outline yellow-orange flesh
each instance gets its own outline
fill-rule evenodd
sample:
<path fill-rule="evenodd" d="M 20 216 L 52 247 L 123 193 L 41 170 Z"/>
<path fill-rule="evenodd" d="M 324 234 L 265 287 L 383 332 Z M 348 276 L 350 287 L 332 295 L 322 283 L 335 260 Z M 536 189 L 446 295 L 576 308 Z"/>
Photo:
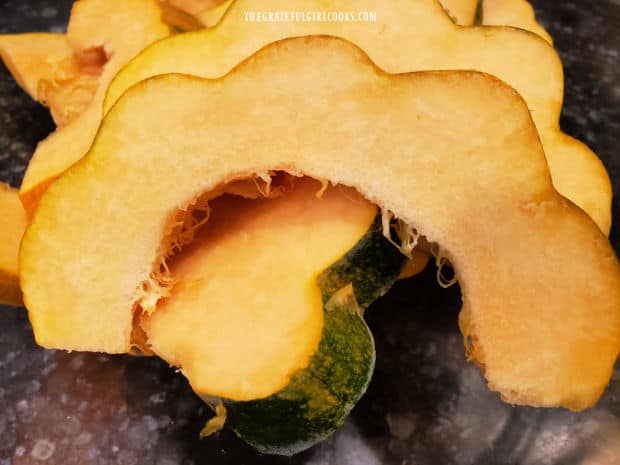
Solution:
<path fill-rule="evenodd" d="M 22 305 L 22 294 L 19 285 L 18 260 L 18 255 L 19 245 L 27 224 L 25 213 L 19 199 L 17 190 L 11 188 L 4 184 L 0 183 L 0 304 L 18 305 Z"/>
<path fill-rule="evenodd" d="M 210 78 L 219 78 L 261 48 L 273 41 L 310 34 L 329 34 L 349 40 L 366 51 L 374 62 L 385 71 L 395 73 L 429 70 L 478 70 L 498 77 L 516 90 L 527 102 L 541 139 L 556 189 L 587 212 L 605 234 L 609 233 L 611 222 L 611 184 L 603 164 L 585 145 L 562 133 L 559 127 L 559 117 L 563 96 L 563 78 L 562 65 L 553 47 L 531 32 L 507 27 L 462 27 L 454 24 L 436 0 L 392 0 L 380 3 L 375 0 L 297 0 L 296 7 L 303 10 L 330 9 L 377 12 L 377 22 L 247 22 L 244 14 L 249 11 L 289 11 L 290 0 L 236 0 L 216 28 L 179 35 L 157 43 L 142 52 L 117 75 L 111 85 L 105 103 L 106 112 L 121 94 L 132 85 L 151 76 L 169 73 L 181 73 Z M 66 151 L 56 161 L 56 170 L 63 170 L 82 155 Z"/>
<path fill-rule="evenodd" d="M 64 34 L 42 33 L 28 33 L 24 34 L 10 34 L 0 35 L 0 56 L 19 85 L 34 99 L 38 99 L 38 82 L 43 79 L 51 81 L 59 74 L 66 73 L 66 65 L 73 55 L 73 50 L 68 43 Z"/>
<path fill-rule="evenodd" d="M 158 0 L 160 3 L 167 4 L 173 7 L 186 12 L 193 15 L 196 15 L 206 10 L 209 10 L 217 7 L 227 0 Z"/>
<path fill-rule="evenodd" d="M 150 43 L 169 35 L 169 27 L 161 21 L 161 10 L 154 0 L 81 0 L 74 4 L 72 11 L 67 34 L 68 41 L 75 50 L 92 50 L 102 46 L 108 59 L 98 79 L 96 91 L 87 108 L 77 117 L 39 143 L 27 169 L 20 191 L 20 197 L 27 212 L 32 215 L 42 193 L 55 177 L 50 167 L 57 166 L 58 157 L 71 153 L 84 153 L 91 144 L 101 119 L 101 107 L 109 83 L 123 65 Z"/>
<path fill-rule="evenodd" d="M 492 76 L 471 72 L 434 72 L 391 75 L 379 70 L 359 48 L 336 38 L 306 37 L 271 44 L 223 78 L 214 81 L 179 75 L 159 76 L 135 86 L 109 111 L 90 153 L 48 189 L 21 244 L 20 280 L 38 344 L 48 347 L 115 352 L 129 351 L 133 310 L 160 259 L 160 245 L 175 212 L 233 179 L 278 169 L 350 186 L 369 200 L 411 226 L 430 242 L 439 244 L 456 271 L 464 301 L 461 323 L 471 356 L 482 366 L 490 386 L 510 402 L 581 409 L 594 404 L 608 383 L 620 348 L 620 266 L 611 245 L 590 218 L 553 189 L 545 157 L 527 105 L 514 90 Z M 252 252 L 238 251 L 250 260 Z"/>
<path fill-rule="evenodd" d="M 210 203 L 211 212 L 208 223 L 192 245 L 183 251 L 171 264 L 171 276 L 175 283 L 168 297 L 161 302 L 153 314 L 142 319 L 142 326 L 147 334 L 150 348 L 168 362 L 181 368 L 196 392 L 239 400 L 247 400 L 265 397 L 285 387 L 294 371 L 305 368 L 317 349 L 322 330 L 323 302 L 315 277 L 353 247 L 366 232 L 374 220 L 377 209 L 352 189 L 343 187 L 329 187 L 318 197 L 321 184 L 308 178 L 296 182 L 293 191 L 277 198 L 254 200 L 225 196 Z"/>
<path fill-rule="evenodd" d="M 469 26 L 474 23 L 479 0 L 438 0 L 457 25 Z"/>
<path fill-rule="evenodd" d="M 552 44 L 552 38 L 539 22 L 537 22 L 534 11 L 530 3 L 526 0 L 482 0 L 482 25 L 509 25 L 530 31 L 538 35 L 550 44 Z"/>
<path fill-rule="evenodd" d="M 64 126 L 83 111 L 89 104 L 96 90 L 99 74 L 105 61 L 86 64 L 79 61 L 74 50 L 69 44 L 64 34 L 41 33 L 26 33 L 24 34 L 0 35 L 0 55 L 20 86 L 34 99 L 48 106 L 57 126 Z"/>
<path fill-rule="evenodd" d="M 235 0 L 225 0 L 216 6 L 205 10 L 200 12 L 196 16 L 206 28 L 215 27 L 221 20 Z"/>

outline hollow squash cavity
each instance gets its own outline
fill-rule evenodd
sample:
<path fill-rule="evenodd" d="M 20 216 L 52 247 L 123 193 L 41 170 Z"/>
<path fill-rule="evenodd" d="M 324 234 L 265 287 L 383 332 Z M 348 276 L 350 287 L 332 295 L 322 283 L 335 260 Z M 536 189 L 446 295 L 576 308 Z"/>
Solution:
<path fill-rule="evenodd" d="M 316 277 L 356 244 L 373 223 L 377 209 L 353 190 L 342 187 L 328 187 L 320 198 L 316 194 L 321 186 L 318 182 L 305 178 L 297 182 L 293 191 L 274 199 L 252 200 L 226 196 L 211 202 L 209 221 L 196 240 L 169 264 L 171 277 L 175 283 L 168 297 L 163 300 L 151 316 L 145 315 L 142 322 L 152 350 L 170 363 L 181 367 L 197 392 L 237 400 L 249 400 L 271 395 L 286 386 L 293 372 L 306 367 L 311 356 L 317 349 L 323 325 L 323 303 Z"/>

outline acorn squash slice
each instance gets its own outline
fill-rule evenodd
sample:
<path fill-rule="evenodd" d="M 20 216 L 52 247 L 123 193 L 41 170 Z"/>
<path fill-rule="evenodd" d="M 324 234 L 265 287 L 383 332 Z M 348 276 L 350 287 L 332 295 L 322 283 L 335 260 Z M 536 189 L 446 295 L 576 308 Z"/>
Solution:
<path fill-rule="evenodd" d="M 377 68 L 359 48 L 336 38 L 306 37 L 271 44 L 226 76 L 214 81 L 176 74 L 154 78 L 133 87 L 109 112 L 89 153 L 48 189 L 21 244 L 20 281 L 37 342 L 45 347 L 118 353 L 130 350 L 133 313 L 162 265 L 162 240 L 175 213 L 233 180 L 272 170 L 284 170 L 349 186 L 441 248 L 441 254 L 453 264 L 464 298 L 460 322 L 469 355 L 482 367 L 490 387 L 511 403 L 581 409 L 595 404 L 607 384 L 620 348 L 620 265 L 608 240 L 585 213 L 555 191 L 528 107 L 514 90 L 493 77 L 473 72 L 433 72 L 390 75 Z"/>
<path fill-rule="evenodd" d="M 226 2 L 226 0 L 158 0 L 160 4 L 168 5 L 172 7 L 180 10 L 192 15 L 197 15 L 204 11 L 213 9 Z"/>
<path fill-rule="evenodd" d="M 536 20 L 535 13 L 530 3 L 526 0 L 481 0 L 481 23 L 484 25 L 494 26 L 509 25 L 530 31 L 536 34 L 552 45 L 553 42 L 551 37 L 541 24 Z"/>
<path fill-rule="evenodd" d="M 220 77 L 262 47 L 276 40 L 310 34 L 327 34 L 347 39 L 364 49 L 381 69 L 393 73 L 427 70 L 449 70 L 472 69 L 492 74 L 516 89 L 527 102 L 541 138 L 555 187 L 590 215 L 605 234 L 609 233 L 611 222 L 611 183 L 602 162 L 583 144 L 561 132 L 558 122 L 563 98 L 563 74 L 561 62 L 554 49 L 534 34 L 525 31 L 503 27 L 462 27 L 454 24 L 435 0 L 396 0 L 385 2 L 370 0 L 331 1 L 301 0 L 295 4 L 298 10 L 328 9 L 377 11 L 377 23 L 285 22 L 259 22 L 248 25 L 244 18 L 244 11 L 288 11 L 291 3 L 284 0 L 236 0 L 216 28 L 176 36 L 152 45 L 136 57 L 114 78 L 105 101 L 105 112 L 122 93 L 132 85 L 151 76 L 168 73 L 182 73 L 211 78 Z M 44 176 L 55 176 L 82 156 L 86 151 L 64 150 Z"/>
<path fill-rule="evenodd" d="M 530 3 L 526 0 L 440 0 L 442 5 L 454 19 L 457 24 L 464 26 L 480 25 L 491 26 L 509 26 L 514 27 L 532 32 L 536 34 L 552 45 L 553 42 L 551 37 L 541 24 L 537 22 L 534 11 Z"/>
<path fill-rule="evenodd" d="M 352 189 L 341 186 L 322 188 L 320 182 L 304 178 L 296 182 L 293 190 L 274 199 L 251 200 L 225 196 L 210 202 L 208 223 L 192 244 L 169 263 L 173 288 L 152 314 L 144 313 L 141 322 L 151 351 L 182 370 L 196 392 L 213 404 L 213 396 L 221 399 L 227 410 L 227 425 L 262 452 L 293 454 L 323 439 L 341 425 L 350 410 L 364 392 L 373 370 L 375 357 L 372 337 L 363 320 L 363 310 L 390 287 L 407 259 L 385 238 L 378 209 Z M 241 251 L 251 251 L 251 259 L 247 259 Z"/>
<path fill-rule="evenodd" d="M 39 33 L 0 35 L 0 56 L 17 82 L 32 98 L 49 107 L 53 119 L 57 126 L 66 125 L 86 108 L 90 102 L 97 86 L 98 76 L 104 61 L 84 63 L 80 62 L 64 34 Z"/>
<path fill-rule="evenodd" d="M 68 41 L 75 50 L 82 50 L 87 54 L 103 46 L 105 54 L 109 59 L 105 64 L 97 83 L 97 88 L 87 108 L 68 124 L 58 129 L 38 144 L 26 172 L 20 191 L 20 197 L 28 215 L 32 214 L 40 196 L 54 178 L 47 175 L 57 166 L 58 157 L 65 153 L 84 153 L 91 143 L 101 119 L 101 106 L 109 83 L 118 70 L 147 45 L 170 34 L 169 27 L 161 21 L 161 12 L 154 0 L 80 0 L 74 4 L 67 34 Z"/>
<path fill-rule="evenodd" d="M 474 24 L 479 6 L 479 3 L 483 0 L 439 0 L 444 9 L 445 9 L 456 24 L 464 26 L 470 26 Z"/>
<path fill-rule="evenodd" d="M 207 28 L 215 27 L 222 19 L 232 4 L 236 0 L 226 0 L 213 7 L 200 12 L 196 16 L 201 22 Z"/>
<path fill-rule="evenodd" d="M 17 190 L 10 188 L 8 185 L 0 183 L 0 304 L 17 305 L 22 305 L 22 295 L 19 284 L 18 263 L 18 253 L 19 245 L 27 224 L 25 212 L 20 202 Z"/>

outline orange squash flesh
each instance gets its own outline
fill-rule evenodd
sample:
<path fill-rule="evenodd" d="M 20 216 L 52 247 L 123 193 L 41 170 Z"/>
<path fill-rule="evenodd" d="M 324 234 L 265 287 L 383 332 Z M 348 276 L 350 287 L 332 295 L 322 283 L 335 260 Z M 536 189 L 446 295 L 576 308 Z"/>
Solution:
<path fill-rule="evenodd" d="M 445 9 L 452 18 L 456 24 L 464 26 L 470 26 L 474 24 L 478 4 L 480 0 L 439 0 L 444 9 Z"/>
<path fill-rule="evenodd" d="M 161 10 L 153 0 L 81 0 L 74 4 L 67 37 L 73 47 L 80 50 L 91 50 L 103 46 L 106 54 L 109 58 L 99 78 L 96 92 L 86 110 L 67 125 L 58 129 L 39 144 L 30 162 L 20 189 L 20 197 L 27 212 L 32 215 L 40 196 L 55 176 L 50 176 L 63 153 L 85 153 L 95 134 L 101 118 L 101 106 L 109 83 L 118 70 L 147 45 L 170 34 L 169 27 L 161 21 Z"/>
<path fill-rule="evenodd" d="M 25 213 L 19 199 L 17 190 L 11 188 L 4 184 L 0 183 L 0 304 L 17 305 L 22 305 L 22 295 L 19 284 L 18 263 L 18 255 L 19 245 L 27 224 Z"/>
<path fill-rule="evenodd" d="M 611 224 L 611 185 L 606 170 L 596 155 L 579 142 L 563 134 L 558 126 L 563 94 L 563 75 L 561 61 L 551 46 L 532 33 L 505 27 L 459 27 L 451 21 L 437 2 L 430 0 L 396 0 L 378 3 L 373 0 L 348 0 L 333 3 L 333 8 L 352 11 L 365 10 L 377 11 L 377 23 L 283 22 L 255 22 L 249 27 L 244 18 L 244 11 L 289 11 L 290 3 L 285 0 L 237 0 L 231 7 L 220 24 L 215 28 L 176 36 L 154 44 L 141 53 L 116 76 L 110 87 L 105 103 L 106 112 L 121 94 L 132 85 L 151 76 L 169 73 L 182 73 L 211 78 L 220 77 L 262 47 L 276 40 L 310 34 L 334 35 L 351 41 L 365 50 L 379 67 L 393 73 L 427 70 L 450 70 L 471 69 L 489 73 L 505 81 L 522 95 L 532 112 L 547 157 L 554 183 L 558 191 L 584 209 L 595 221 L 607 235 Z M 84 154 L 65 151 L 55 164 L 55 172 L 61 171 Z M 296 9 L 311 10 L 319 5 L 325 9 L 332 4 L 313 0 L 299 0 Z M 577 185 L 580 190 L 570 190 Z"/>
<path fill-rule="evenodd" d="M 207 28 L 215 27 L 222 19 L 232 4 L 236 0 L 225 0 L 218 5 L 200 12 L 196 16 L 201 22 Z"/>
<path fill-rule="evenodd" d="M 526 0 L 482 0 L 482 24 L 487 25 L 509 25 L 517 27 L 533 32 L 542 38 L 550 44 L 553 43 L 552 38 L 542 25 L 537 22 L 534 11 L 530 3 Z"/>
<path fill-rule="evenodd" d="M 64 74 L 68 60 L 69 62 L 73 54 L 73 50 L 68 43 L 64 34 L 42 33 L 28 33 L 24 34 L 0 35 L 0 56 L 19 85 L 34 99 L 38 100 L 38 82 L 43 79 L 52 81 L 59 72 Z"/>
<path fill-rule="evenodd" d="M 442 5 L 459 25 L 470 26 L 475 24 L 477 9 L 480 8 L 480 13 L 479 24 L 489 26 L 510 26 L 526 30 L 534 33 L 552 45 L 553 42 L 551 37 L 541 24 L 537 22 L 534 11 L 530 3 L 526 0 L 440 0 Z"/>
<path fill-rule="evenodd" d="M 319 198 L 320 182 L 305 178 L 296 182 L 293 191 L 275 199 L 250 200 L 227 196 L 210 202 L 210 214 L 206 229 L 170 266 L 171 278 L 176 284 L 150 317 L 146 314 L 140 322 L 147 335 L 150 349 L 174 366 L 180 366 L 196 392 L 238 400 L 248 400 L 266 397 L 284 388 L 295 371 L 305 368 L 318 346 L 323 324 L 323 301 L 316 277 L 356 244 L 373 222 L 378 210 L 353 190 L 342 187 L 328 187 Z M 241 259 L 245 251 L 251 251 L 251 259 Z"/>
<path fill-rule="evenodd" d="M 96 89 L 100 67 L 95 64 L 87 67 L 78 61 L 64 34 L 38 33 L 27 33 L 23 34 L 0 35 L 0 55 L 19 85 L 34 99 L 48 106 L 57 126 L 64 126 L 88 106 Z"/>
<path fill-rule="evenodd" d="M 186 12 L 193 15 L 196 15 L 206 10 L 209 10 L 217 7 L 227 0 L 160 0 L 160 3 L 167 4 L 173 7 Z"/>
<path fill-rule="evenodd" d="M 214 81 L 179 75 L 155 77 L 132 88 L 108 113 L 90 153 L 48 189 L 24 238 L 20 255 L 21 284 L 37 342 L 45 347 L 126 353 L 131 344 L 132 312 L 162 259 L 160 247 L 172 214 L 234 179 L 279 169 L 353 187 L 366 198 L 412 226 L 430 242 L 439 244 L 456 271 L 465 302 L 461 322 L 470 355 L 480 364 L 491 387 L 512 403 L 580 409 L 593 405 L 606 387 L 620 349 L 620 265 L 607 239 L 585 213 L 555 191 L 528 107 L 515 91 L 493 77 L 473 72 L 435 72 L 389 75 L 374 66 L 364 53 L 349 43 L 332 38 L 311 37 L 283 41 L 268 46 L 225 77 Z"/>
<path fill-rule="evenodd" d="M 377 23 L 254 23 L 250 29 L 244 19 L 243 11 L 289 11 L 290 3 L 283 0 L 239 0 L 232 5 L 222 23 L 216 28 L 179 36 L 157 44 L 142 53 L 115 78 L 105 101 L 105 111 L 130 86 L 150 76 L 172 72 L 198 75 L 204 77 L 219 77 L 263 46 L 275 40 L 307 34 L 331 34 L 351 40 L 366 50 L 380 67 L 390 72 L 405 72 L 429 69 L 475 69 L 495 75 L 515 88 L 529 104 L 541 137 L 556 188 L 586 211 L 607 235 L 611 226 L 611 185 L 606 170 L 596 155 L 582 144 L 562 133 L 559 128 L 559 117 L 563 95 L 563 79 L 561 63 L 554 50 L 530 34 L 506 28 L 489 29 L 463 28 L 454 24 L 435 0 L 401 0 L 377 4 L 370 0 L 367 5 L 357 0 L 348 4 L 340 2 L 332 7 L 347 10 L 377 10 Z M 41 144 L 26 174 L 21 190 L 21 198 L 28 211 L 34 210 L 41 193 L 54 178 L 82 157 L 90 146 L 100 119 L 99 113 L 88 115 L 76 130 L 62 138 Z M 302 11 L 330 7 L 315 0 L 305 0 L 296 7 Z M 567 190 L 575 186 L 586 186 L 578 191 Z M 222 61 L 218 56 L 229 57 Z"/>
<path fill-rule="evenodd" d="M 177 31 L 182 32 L 193 31 L 201 29 L 205 27 L 202 21 L 196 17 L 167 3 L 160 3 L 159 5 L 162 12 L 162 21 L 170 26 Z"/>

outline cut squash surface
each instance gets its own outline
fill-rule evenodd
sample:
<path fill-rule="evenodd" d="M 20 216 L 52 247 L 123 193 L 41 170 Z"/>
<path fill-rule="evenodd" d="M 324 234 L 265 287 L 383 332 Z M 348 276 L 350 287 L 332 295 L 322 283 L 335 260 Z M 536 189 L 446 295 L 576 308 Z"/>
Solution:
<path fill-rule="evenodd" d="M 238 400 L 249 400 L 268 396 L 285 387 L 294 371 L 305 368 L 317 348 L 323 326 L 323 302 L 316 277 L 356 244 L 373 223 L 378 209 L 351 189 L 329 187 L 319 199 L 316 194 L 322 186 L 317 181 L 305 180 L 297 183 L 294 191 L 275 199 L 253 200 L 225 197 L 213 202 L 206 230 L 171 266 L 171 276 L 175 283 L 170 296 L 161 302 L 152 316 L 142 320 L 152 350 L 170 363 L 182 368 L 196 392 Z"/>
<path fill-rule="evenodd" d="M 474 24 L 477 10 L 479 3 L 483 0 L 440 0 L 440 3 L 458 25 L 466 26 L 470 26 Z"/>
<path fill-rule="evenodd" d="M 161 21 L 161 10 L 153 0 L 80 0 L 74 4 L 67 36 L 70 43 L 75 49 L 86 50 L 104 47 L 108 59 L 98 80 L 96 91 L 87 108 L 67 125 L 60 128 L 39 143 L 26 171 L 20 190 L 20 197 L 28 213 L 32 214 L 38 202 L 39 197 L 55 177 L 63 171 L 58 169 L 69 154 L 84 154 L 91 145 L 101 119 L 101 106 L 109 83 L 118 70 L 147 45 L 170 34 L 169 27 Z"/>
<path fill-rule="evenodd" d="M 482 14 L 482 24 L 495 26 L 504 25 L 509 25 L 530 31 L 538 35 L 550 44 L 553 42 L 551 37 L 541 24 L 537 22 L 534 11 L 530 3 L 526 0 L 481 0 Z"/>
<path fill-rule="evenodd" d="M 314 0 L 301 0 L 295 4 L 298 10 L 328 9 L 377 11 L 377 23 L 343 22 L 246 22 L 243 14 L 248 11 L 288 11 L 291 3 L 284 0 L 237 0 L 230 8 L 220 24 L 212 29 L 179 35 L 153 45 L 141 53 L 119 73 L 111 84 L 104 106 L 106 112 L 120 95 L 133 84 L 152 76 L 168 73 L 180 73 L 212 78 L 220 77 L 265 45 L 281 39 L 311 34 L 325 34 L 341 37 L 361 47 L 381 69 L 391 73 L 431 70 L 450 70 L 473 69 L 494 75 L 516 89 L 529 105 L 547 156 L 554 184 L 560 192 L 586 211 L 607 235 L 611 224 L 611 185 L 604 167 L 596 155 L 579 142 L 562 134 L 559 128 L 559 117 L 563 96 L 563 74 L 561 61 L 553 48 L 530 32 L 504 27 L 462 27 L 455 25 L 435 0 L 398 0 L 386 2 L 371 0 L 352 0 L 333 2 L 318 2 Z M 50 170 L 59 173 L 84 154 L 66 150 Z M 592 209 L 593 196 L 598 204 Z"/>
<path fill-rule="evenodd" d="M 68 43 L 64 34 L 44 33 L 26 33 L 22 34 L 0 35 L 0 56 L 17 82 L 33 99 L 38 100 L 38 84 L 41 79 L 51 81 L 66 68 L 67 61 L 72 59 L 73 50 Z"/>
<path fill-rule="evenodd" d="M 26 216 L 19 199 L 17 190 L 11 188 L 4 184 L 0 183 L 0 304 L 18 305 L 22 305 L 22 296 L 19 284 L 18 261 L 18 255 L 19 245 L 27 224 Z"/>
<path fill-rule="evenodd" d="M 19 85 L 34 99 L 48 106 L 55 122 L 59 127 L 67 124 L 88 106 L 96 89 L 101 63 L 91 63 L 87 66 L 76 59 L 74 50 L 69 44 L 64 34 L 40 33 L 0 35 L 0 55 Z"/>
<path fill-rule="evenodd" d="M 515 91 L 492 76 L 471 72 L 435 72 L 389 75 L 377 68 L 359 48 L 336 38 L 312 37 L 287 40 L 270 45 L 223 78 L 212 81 L 176 75 L 153 78 L 133 87 L 109 112 L 88 155 L 48 189 L 23 240 L 20 256 L 21 283 L 37 342 L 46 347 L 113 352 L 129 351 L 133 309 L 161 259 L 160 245 L 172 215 L 199 197 L 235 179 L 275 170 L 299 173 L 355 188 L 362 196 L 411 226 L 430 242 L 440 244 L 442 253 L 454 266 L 463 294 L 464 308 L 461 323 L 471 356 L 482 366 L 490 386 L 510 402 L 540 406 L 563 406 L 579 410 L 595 403 L 608 383 L 620 348 L 620 265 L 608 241 L 587 215 L 555 191 L 527 105 Z"/>
<path fill-rule="evenodd" d="M 216 6 L 205 10 L 200 12 L 196 16 L 206 28 L 215 27 L 222 19 L 232 4 L 236 0 L 225 0 Z"/>
<path fill-rule="evenodd" d="M 159 0 L 160 3 L 169 5 L 173 7 L 186 12 L 193 15 L 196 15 L 206 10 L 210 10 L 217 7 L 227 0 Z"/>

